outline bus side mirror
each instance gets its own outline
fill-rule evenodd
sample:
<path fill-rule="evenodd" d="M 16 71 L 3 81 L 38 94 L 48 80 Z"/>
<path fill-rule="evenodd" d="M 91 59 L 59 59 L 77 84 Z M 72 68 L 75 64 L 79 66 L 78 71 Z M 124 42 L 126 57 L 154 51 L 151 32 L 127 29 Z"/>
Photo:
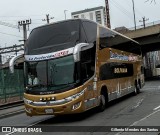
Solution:
<path fill-rule="evenodd" d="M 9 62 L 9 65 L 10 73 L 14 73 L 14 65 L 16 60 L 24 56 L 24 54 L 20 54 L 16 56 L 15 56 L 12 58 L 11 59 Z"/>
<path fill-rule="evenodd" d="M 80 51 L 83 51 L 91 48 L 95 45 L 93 44 L 84 43 L 81 43 L 77 44 L 74 48 L 73 54 L 74 58 L 75 63 L 76 62 L 80 61 Z"/>

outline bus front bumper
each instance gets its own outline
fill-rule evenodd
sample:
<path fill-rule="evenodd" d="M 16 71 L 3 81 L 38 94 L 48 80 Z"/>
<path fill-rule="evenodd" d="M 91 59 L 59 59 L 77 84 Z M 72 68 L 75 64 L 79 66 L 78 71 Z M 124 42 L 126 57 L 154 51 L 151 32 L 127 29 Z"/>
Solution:
<path fill-rule="evenodd" d="M 80 113 L 84 111 L 85 110 L 84 108 L 84 104 L 83 99 L 84 101 L 84 97 L 82 94 L 81 96 L 70 101 L 65 103 L 64 102 L 61 104 L 56 105 L 49 103 L 51 102 L 46 102 L 42 105 L 43 104 L 37 104 L 40 102 L 34 102 L 36 103 L 31 102 L 27 99 L 24 98 L 26 114 L 29 116 L 44 115 L 60 115 L 67 114 Z"/>

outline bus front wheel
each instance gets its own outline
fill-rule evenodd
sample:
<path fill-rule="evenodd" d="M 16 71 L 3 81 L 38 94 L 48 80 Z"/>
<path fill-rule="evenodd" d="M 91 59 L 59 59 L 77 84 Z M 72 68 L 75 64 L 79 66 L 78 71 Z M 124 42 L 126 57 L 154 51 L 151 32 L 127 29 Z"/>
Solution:
<path fill-rule="evenodd" d="M 106 95 L 102 94 L 101 93 L 100 98 L 99 111 L 101 112 L 105 110 L 106 106 L 106 101 L 105 96 Z"/>
<path fill-rule="evenodd" d="M 107 92 L 108 94 L 107 89 L 106 87 L 102 87 L 100 95 L 100 102 L 98 108 L 99 113 L 100 112 L 104 111 L 107 105 L 108 101 L 108 96 Z"/>

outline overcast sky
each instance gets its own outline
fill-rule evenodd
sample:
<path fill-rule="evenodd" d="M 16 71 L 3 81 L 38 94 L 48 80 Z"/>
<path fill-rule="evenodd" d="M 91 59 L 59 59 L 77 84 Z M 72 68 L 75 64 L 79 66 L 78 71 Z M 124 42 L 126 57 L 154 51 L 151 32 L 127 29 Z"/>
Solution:
<path fill-rule="evenodd" d="M 61 20 L 64 20 L 65 16 L 64 14 L 64 10 L 66 10 L 67 19 L 71 19 L 71 12 L 82 10 L 99 6 L 105 6 L 105 0 L 0 0 L 0 47 L 9 46 L 13 45 L 14 44 L 19 44 L 24 43 L 17 40 L 23 40 L 23 34 L 21 29 L 20 33 L 17 28 L 13 28 L 12 29 L 13 25 L 17 25 L 19 20 L 21 20 L 32 19 L 32 23 L 30 26 L 30 30 L 35 27 L 45 24 L 46 22 L 42 21 L 42 19 L 45 19 L 47 13 L 51 16 L 49 17 L 54 17 L 55 18 L 49 21 L 53 22 Z M 111 0 L 109 1 L 110 7 L 110 12 L 111 24 L 112 28 L 123 26 L 128 27 L 134 27 L 133 18 L 132 4 L 132 0 Z M 144 16 L 150 20 L 146 22 L 151 22 L 160 20 L 160 0 L 157 0 L 156 4 L 148 2 L 144 2 L 147 0 L 134 0 L 135 2 L 136 17 L 137 25 L 142 25 L 139 22 L 142 18 Z M 10 26 L 12 27 L 4 26 L 2 25 L 2 22 L 10 23 L 5 25 L 13 24 Z"/>

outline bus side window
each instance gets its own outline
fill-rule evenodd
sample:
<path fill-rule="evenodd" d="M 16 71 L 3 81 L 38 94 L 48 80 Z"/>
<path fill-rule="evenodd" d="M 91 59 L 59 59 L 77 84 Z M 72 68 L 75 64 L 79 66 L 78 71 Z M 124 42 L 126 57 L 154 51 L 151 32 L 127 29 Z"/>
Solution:
<path fill-rule="evenodd" d="M 93 76 L 95 71 L 95 54 L 92 53 L 96 52 L 93 50 L 95 49 L 93 46 L 93 48 L 86 50 L 82 51 L 81 54 L 81 77 L 83 81 L 85 81 Z"/>
<path fill-rule="evenodd" d="M 99 43 L 100 41 L 99 45 L 100 44 L 99 48 L 102 49 L 108 47 L 112 46 L 111 45 L 111 39 L 112 41 L 115 36 L 116 35 L 112 32 L 103 27 L 99 27 L 99 31 L 100 33 L 99 34 L 100 38 Z"/>
<path fill-rule="evenodd" d="M 144 70 L 145 70 L 143 66 L 141 66 L 141 73 L 144 74 Z"/>

